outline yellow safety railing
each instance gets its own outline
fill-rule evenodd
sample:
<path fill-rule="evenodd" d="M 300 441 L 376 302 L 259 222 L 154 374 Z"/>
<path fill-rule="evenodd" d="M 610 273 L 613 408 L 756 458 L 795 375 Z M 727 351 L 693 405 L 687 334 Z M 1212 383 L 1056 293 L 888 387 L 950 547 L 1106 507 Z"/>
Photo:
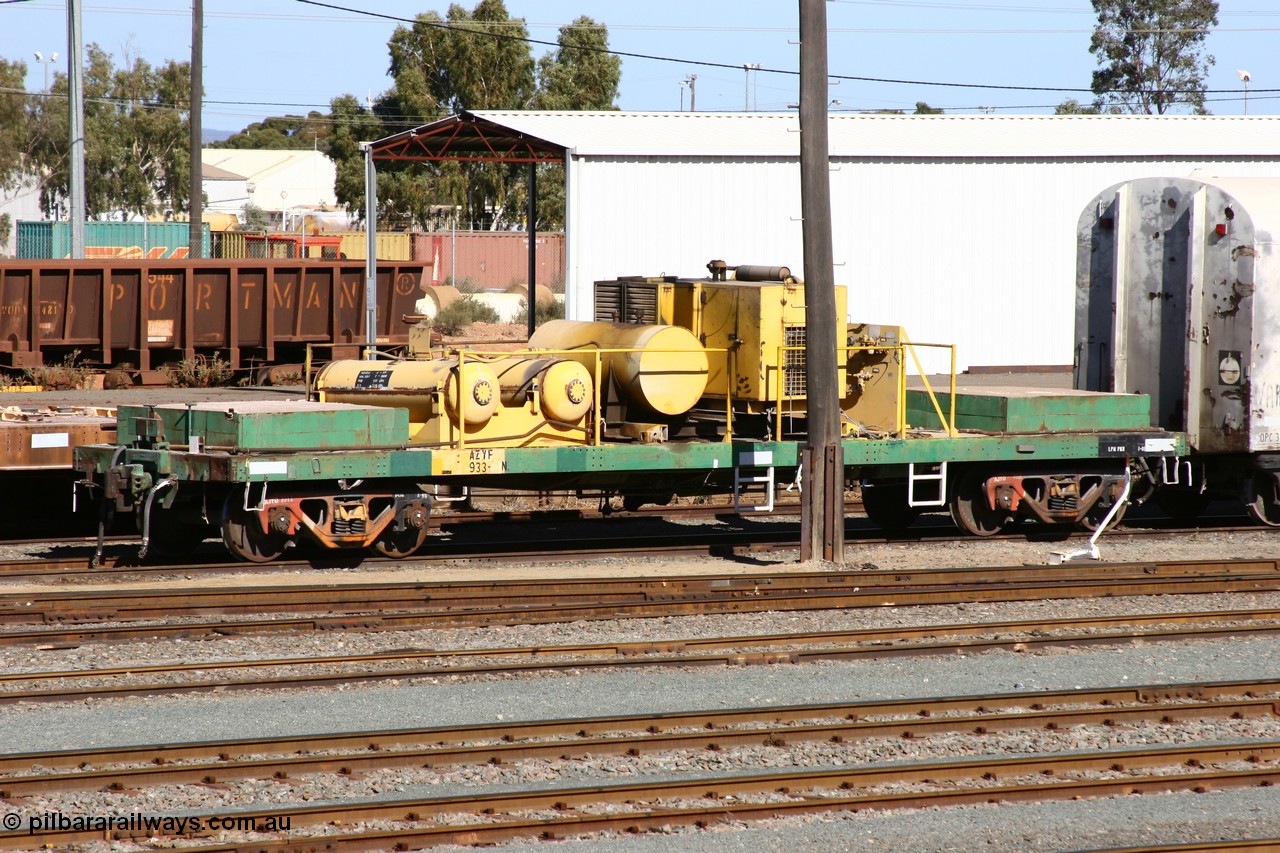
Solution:
<path fill-rule="evenodd" d="M 903 344 L 909 351 L 930 401 L 943 429 L 949 437 L 955 437 L 959 434 L 955 427 L 956 387 L 956 354 L 954 345 L 929 343 L 910 342 L 904 329 L 902 333 Z M 940 405 L 916 354 L 916 347 L 923 347 L 950 350 L 949 379 L 949 409 L 948 416 L 944 417 Z M 901 423 L 905 423 L 906 398 L 904 373 L 902 377 L 903 390 L 899 398 L 903 416 Z"/>
<path fill-rule="evenodd" d="M 951 438 L 959 434 L 955 428 L 956 384 L 956 357 L 954 345 L 912 342 L 908 340 L 904 329 L 901 344 L 879 344 L 837 347 L 837 353 L 843 357 L 843 363 L 847 365 L 849 353 L 895 351 L 900 363 L 905 362 L 905 357 L 908 353 L 924 385 L 925 391 L 939 419 L 942 430 Z M 917 355 L 915 347 L 924 347 L 946 349 L 950 351 L 949 380 L 950 384 L 949 411 L 945 416 Z M 781 436 L 784 407 L 784 393 L 785 352 L 804 352 L 805 346 L 778 346 L 778 356 L 775 368 L 778 373 L 772 398 L 775 411 L 775 435 Z M 899 370 L 896 394 L 896 418 L 898 429 L 895 436 L 899 438 L 905 437 L 907 427 L 907 374 L 905 370 Z"/>

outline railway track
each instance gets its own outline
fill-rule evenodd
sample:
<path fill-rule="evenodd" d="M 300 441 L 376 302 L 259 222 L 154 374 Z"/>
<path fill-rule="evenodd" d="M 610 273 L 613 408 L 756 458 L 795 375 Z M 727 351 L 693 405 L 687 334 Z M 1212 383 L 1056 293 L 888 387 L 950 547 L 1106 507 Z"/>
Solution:
<path fill-rule="evenodd" d="M 781 573 L 613 579 L 603 578 L 567 582 L 323 584 L 218 589 L 182 588 L 21 592 L 0 595 L 0 623 L 7 625 L 46 624 L 61 627 L 0 631 L 0 645 L 118 642 L 144 638 L 334 630 L 376 631 L 523 624 L 680 615 L 788 611 L 1144 595 L 1274 591 L 1280 589 L 1280 560 L 1229 560 L 935 570 Z M 169 621 L 179 616 L 261 613 L 320 613 L 316 616 L 194 623 Z M 157 624 L 131 624 L 148 619 L 167 620 Z"/>
<path fill-rule="evenodd" d="M 839 745 L 877 738 L 916 739 L 944 733 L 976 735 L 1027 729 L 1057 731 L 1079 726 L 1176 725 L 1182 721 L 1276 716 L 1278 681 L 1250 681 L 1165 685 L 798 706 L 770 707 L 505 723 L 484 725 L 19 754 L 0 757 L 0 796 L 10 798 L 107 787 L 135 792 L 160 785 L 213 784 L 244 778 L 287 780 L 308 773 L 352 774 L 410 767 L 505 764 L 536 759 L 570 761 L 586 756 L 716 752 L 743 746 L 779 748 L 806 741 Z M 1169 791 L 1200 791 L 1275 784 L 1280 778 L 1280 741 L 1253 742 L 1013 756 L 986 755 L 976 759 L 827 767 L 725 776 L 685 773 L 680 778 L 574 788 L 546 788 L 393 801 L 348 801 L 338 805 L 276 808 L 268 812 L 235 812 L 236 818 L 289 820 L 290 838 L 200 849 L 397 849 L 407 844 L 484 843 L 524 836 L 550 838 L 615 829 L 634 831 L 665 825 L 699 825 L 725 816 L 743 820 L 843 810 L 914 808 L 965 803 L 1030 801 Z M 33 834 L 22 830 L 0 833 L 0 849 L 59 847 L 105 837 L 63 829 Z M 318 838 L 299 835 L 298 828 L 329 823 L 355 831 Z M 413 823 L 390 831 L 360 831 L 369 820 Z M 460 825 L 455 815 L 482 816 Z"/>
<path fill-rule="evenodd" d="M 421 550 L 410 558 L 392 559 L 371 553 L 338 553 L 312 550 L 270 563 L 251 563 L 214 557 L 216 545 L 185 559 L 150 557 L 139 561 L 135 537 L 110 536 L 103 565 L 89 566 L 96 539 L 83 537 L 10 541 L 9 545 L 36 545 L 56 551 L 53 556 L 0 561 L 0 581 L 82 582 L 123 578 L 260 574 L 387 565 L 448 566 L 466 565 L 468 561 L 534 563 L 590 559 L 627 553 L 658 557 L 743 556 L 792 551 L 799 547 L 799 528 L 793 523 L 735 516 L 725 528 L 687 525 L 675 532 L 651 529 L 654 522 L 724 517 L 732 508 L 718 505 L 685 505 L 603 513 L 580 510 L 523 510 L 463 513 L 436 517 L 444 536 L 430 538 Z M 846 548 L 889 543 L 927 542 L 941 544 L 975 542 L 974 537 L 958 534 L 949 520 L 931 524 L 921 520 L 906 531 L 888 536 L 854 516 L 846 522 Z M 1107 531 L 1107 540 L 1171 541 L 1187 533 L 1166 519 L 1150 518 Z M 983 541 L 1064 541 L 1071 530 L 1032 526 L 987 538 Z M 1257 534 L 1261 529 L 1255 525 L 1240 525 L 1238 515 L 1201 520 L 1194 530 L 1201 532 Z M 511 525 L 497 542 L 492 534 L 493 524 Z M 586 526 L 567 533 L 557 526 L 582 522 Z M 773 516 L 786 516 L 799 510 L 780 506 Z M 847 512 L 860 511 L 859 502 L 848 502 Z M 591 529 L 590 522 L 603 523 L 604 530 Z"/>
<path fill-rule="evenodd" d="M 378 654 L 245 660 L 0 674 L 0 703 L 37 702 L 80 702 L 93 699 L 254 690 L 272 690 L 406 682 L 418 679 L 468 678 L 649 668 L 753 666 L 947 655 L 974 655 L 992 651 L 1034 652 L 1042 649 L 1146 643 L 1177 643 L 1226 637 L 1252 637 L 1280 635 L 1280 609 L 1191 612 L 1013 622 L 990 622 L 877 629 L 686 639 L 666 641 L 485 649 L 395 651 Z M 212 671 L 233 673 L 223 678 L 206 678 Z M 268 675 L 250 675 L 267 669 Z"/>

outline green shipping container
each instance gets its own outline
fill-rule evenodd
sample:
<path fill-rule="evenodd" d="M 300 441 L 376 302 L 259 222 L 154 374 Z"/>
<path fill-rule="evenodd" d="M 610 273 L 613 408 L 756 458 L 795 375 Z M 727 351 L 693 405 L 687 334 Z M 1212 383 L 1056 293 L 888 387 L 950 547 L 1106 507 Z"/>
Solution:
<path fill-rule="evenodd" d="M 190 226 L 184 222 L 85 222 L 85 259 L 184 259 L 190 256 Z M 21 259 L 64 259 L 71 257 L 71 226 L 68 222 L 18 221 L 17 226 L 17 257 Z M 202 257 L 210 257 L 211 240 L 209 224 L 203 226 Z"/>

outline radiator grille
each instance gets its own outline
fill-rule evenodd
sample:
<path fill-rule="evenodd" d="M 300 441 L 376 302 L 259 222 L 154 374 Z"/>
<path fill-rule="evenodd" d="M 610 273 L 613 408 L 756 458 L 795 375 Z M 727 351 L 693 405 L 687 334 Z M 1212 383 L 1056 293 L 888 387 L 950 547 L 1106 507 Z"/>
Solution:
<path fill-rule="evenodd" d="M 649 325 L 657 323 L 658 283 L 649 281 L 614 280 L 595 282 L 595 321 Z"/>
<path fill-rule="evenodd" d="M 804 349 L 794 350 L 789 349 L 784 352 L 783 369 L 785 397 L 803 397 L 807 395 L 806 355 Z M 785 328 L 785 347 L 804 347 L 806 343 L 806 326 Z"/>

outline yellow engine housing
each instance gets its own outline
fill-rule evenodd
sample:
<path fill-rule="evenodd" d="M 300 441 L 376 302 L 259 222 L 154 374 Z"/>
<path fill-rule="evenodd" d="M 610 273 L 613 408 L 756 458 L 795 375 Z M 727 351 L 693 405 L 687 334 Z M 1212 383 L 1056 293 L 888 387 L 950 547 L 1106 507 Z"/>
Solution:
<path fill-rule="evenodd" d="M 590 414 L 594 397 L 592 378 L 586 369 L 572 360 L 553 358 L 512 358 L 489 360 L 448 358 L 389 362 L 354 360 L 332 362 L 317 375 L 316 386 L 321 401 L 404 408 L 409 411 L 411 444 L 454 447 L 464 442 L 474 446 L 508 447 L 589 443 L 592 433 Z"/>
<path fill-rule="evenodd" d="M 704 396 L 722 400 L 730 395 L 750 411 L 761 411 L 775 402 L 789 412 L 803 412 L 807 393 L 807 380 L 803 348 L 806 339 L 805 292 L 803 283 L 793 278 L 785 267 L 766 269 L 785 278 L 777 281 L 755 281 L 669 278 L 627 279 L 595 282 L 596 320 L 612 319 L 674 325 L 691 331 L 709 351 L 710 369 Z M 835 287 L 837 341 L 844 338 L 847 304 L 846 287 Z M 841 388 L 847 387 L 847 373 L 841 360 L 837 379 Z"/>
<path fill-rule="evenodd" d="M 539 326 L 529 341 L 530 348 L 552 351 L 579 364 L 594 375 L 598 365 L 602 381 L 608 378 L 629 402 L 662 416 L 684 415 L 703 395 L 708 382 L 709 361 L 701 343 L 686 329 L 668 325 L 638 325 L 621 323 L 551 320 Z"/>

